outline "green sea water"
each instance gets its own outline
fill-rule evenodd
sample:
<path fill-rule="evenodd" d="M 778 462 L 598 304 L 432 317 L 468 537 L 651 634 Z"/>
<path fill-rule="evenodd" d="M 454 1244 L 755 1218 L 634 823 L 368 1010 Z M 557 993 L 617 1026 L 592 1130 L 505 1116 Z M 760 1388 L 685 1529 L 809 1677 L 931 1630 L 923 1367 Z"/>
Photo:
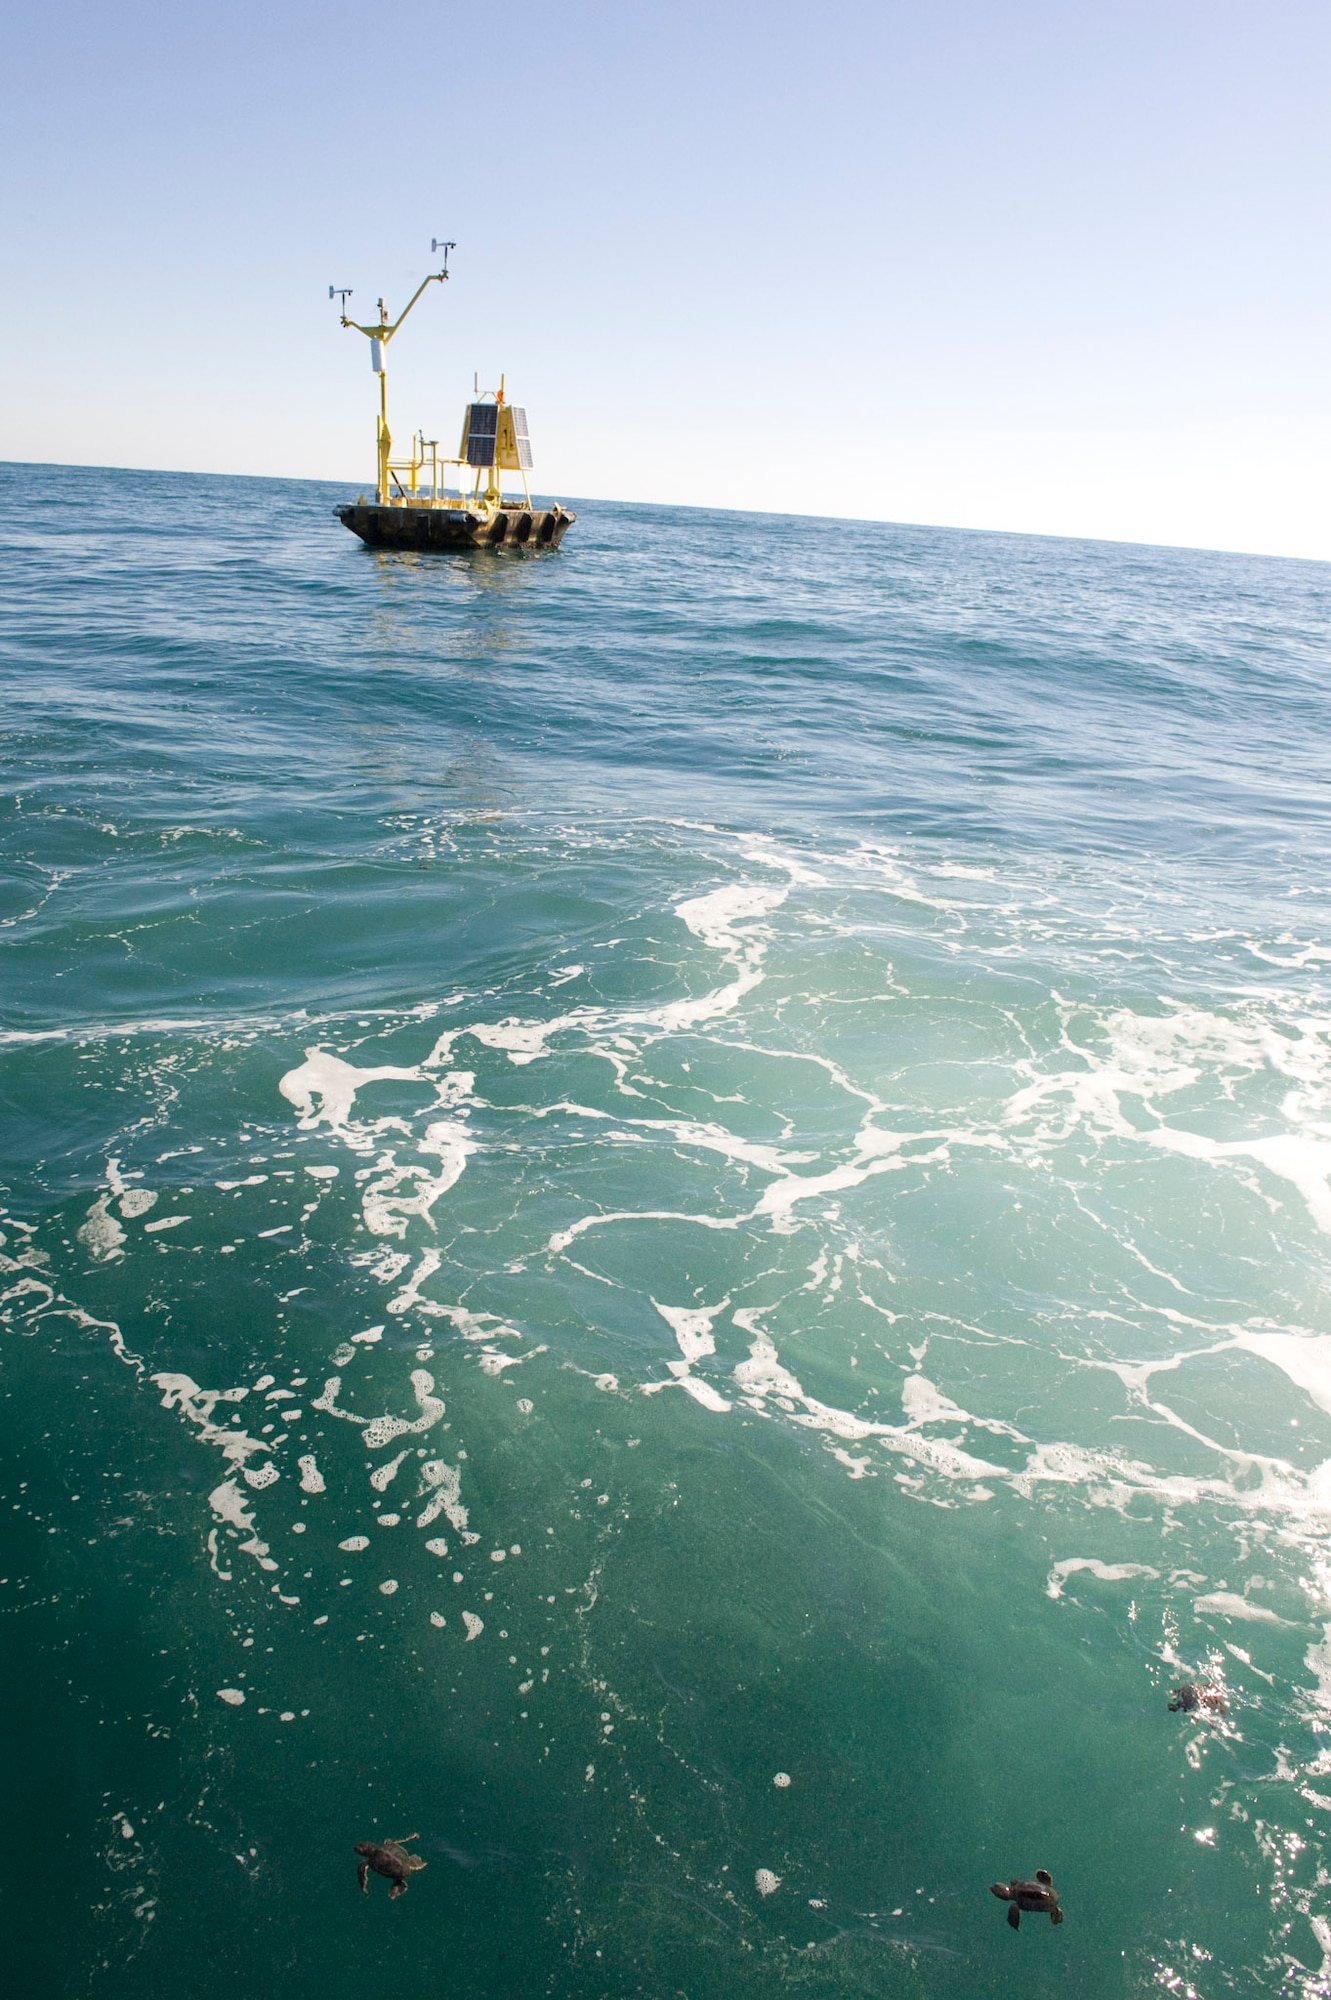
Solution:
<path fill-rule="evenodd" d="M 1331 1273 L 1327 567 L 1184 552 L 587 503 L 557 555 L 373 556 L 337 526 L 333 487 L 11 466 L 0 477 L 4 781 L 0 892 L 3 1327 L 0 1334 L 5 1939 L 16 1993 L 196 2000 L 257 1996 L 908 1996 L 944 2000 L 1331 1994 Z M 402 1898 L 357 1893 L 355 1842 L 413 1834 L 425 1867 Z M 1008 1925 L 989 1883 L 1049 1868 L 1067 1916 Z M 1227 1711 L 1170 1713 L 1171 1687 L 1210 1678 Z"/>

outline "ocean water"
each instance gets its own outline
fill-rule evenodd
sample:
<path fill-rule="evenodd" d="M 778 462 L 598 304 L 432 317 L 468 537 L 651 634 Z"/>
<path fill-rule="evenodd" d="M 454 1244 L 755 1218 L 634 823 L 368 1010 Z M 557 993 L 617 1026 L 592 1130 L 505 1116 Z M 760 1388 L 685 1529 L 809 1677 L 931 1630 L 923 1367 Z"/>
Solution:
<path fill-rule="evenodd" d="M 557 555 L 375 556 L 332 518 L 341 489 L 307 484 L 9 466 L 0 473 L 0 669 L 3 673 L 3 1532 L 5 1940 L 15 1992 L 199 2000 L 266 1994 L 511 1996 L 916 1996 L 928 2000 L 1331 1994 L 1331 851 L 1330 568 L 1237 556 L 589 503 Z M 426 1865 L 403 1899 L 357 1894 L 354 1843 L 411 1834 Z M 989 1883 L 1049 1868 L 1067 1916 L 1009 1927 Z M 1170 1688 L 1209 1677 L 1228 1709 L 1171 1714 Z"/>

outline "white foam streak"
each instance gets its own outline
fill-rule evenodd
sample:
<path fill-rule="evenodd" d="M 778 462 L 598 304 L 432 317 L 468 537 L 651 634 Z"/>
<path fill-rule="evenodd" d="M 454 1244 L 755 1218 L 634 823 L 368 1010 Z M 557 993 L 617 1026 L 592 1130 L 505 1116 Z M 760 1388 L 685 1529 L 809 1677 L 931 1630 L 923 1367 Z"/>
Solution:
<path fill-rule="evenodd" d="M 247 1538 L 239 1543 L 241 1551 L 251 1555 L 262 1569 L 271 1572 L 278 1568 L 278 1564 L 271 1558 L 267 1544 L 258 1538 L 253 1514 L 233 1478 L 229 1478 L 209 1494 L 209 1505 L 219 1520 Z"/>
<path fill-rule="evenodd" d="M 577 1216 L 548 1237 L 548 1255 L 562 1255 L 586 1233 L 624 1223 L 674 1223 L 724 1233 L 763 1223 L 779 1235 L 810 1224 L 814 1210 L 884 1175 L 946 1168 L 963 1148 L 986 1148 L 1047 1177 L 1050 1149 L 1072 1138 L 1172 1154 L 1241 1173 L 1247 1186 L 1265 1174 L 1295 1189 L 1320 1229 L 1331 1231 L 1331 1062 L 1324 1022 L 1299 1019 L 1282 1027 L 1237 1009 L 1234 1016 L 1168 1001 L 1154 1014 L 1076 1006 L 1055 996 L 1061 1038 L 1051 1058 L 1028 1050 L 1014 1065 L 1016 1086 L 988 1117 L 908 1130 L 901 1115 L 825 1055 L 735 1039 L 727 1046 L 773 1061 L 813 1063 L 860 1108 L 855 1131 L 822 1156 L 732 1131 L 719 1118 L 620 1115 L 608 1141 L 665 1139 L 678 1153 L 720 1156 L 747 1178 L 766 1178 L 733 1213 L 626 1207 Z M 434 1228 L 433 1208 L 458 1181 L 477 1142 L 468 1121 L 474 1078 L 452 1066 L 462 1041 L 528 1068 L 566 1045 L 610 1063 L 620 1099 L 642 1098 L 645 1079 L 633 1070 L 648 1042 L 733 1018 L 763 979 L 773 920 L 796 882 L 821 889 L 829 878 L 756 836 L 739 845 L 745 862 L 784 872 L 784 882 L 734 880 L 675 904 L 675 918 L 724 963 L 729 975 L 702 995 L 641 1008 L 583 1005 L 542 1020 L 516 1015 L 447 1029 L 421 1065 L 359 1069 L 319 1048 L 281 1082 L 307 1130 L 321 1124 L 363 1154 L 379 1146 L 363 1199 L 367 1226 L 381 1237 Z M 1167 1507 L 1212 1499 L 1322 1520 L 1331 1505 L 1331 1464 L 1305 1476 L 1283 1461 L 1228 1450 L 1151 1394 L 1151 1375 L 1188 1357 L 1143 1364 L 1076 1360 L 1113 1369 L 1146 1412 L 1218 1456 L 1228 1473 L 1208 1479 L 1161 1474 L 1116 1452 L 1027 1439 L 1013 1425 L 967 1412 L 918 1371 L 904 1380 L 899 1424 L 829 1405 L 807 1393 L 753 1309 L 738 1310 L 733 1323 L 748 1335 L 748 1355 L 733 1368 L 734 1389 L 744 1407 L 819 1432 L 855 1477 L 881 1452 L 952 1481 L 1000 1480 L 1026 1497 L 1051 1484 L 1078 1488 L 1091 1506 L 1125 1509 L 1133 1496 L 1151 1496 Z M 1262 1326 L 1217 1329 L 1168 1311 L 1163 1316 L 1211 1336 L 1201 1353 L 1236 1347 L 1270 1363 L 1331 1414 L 1331 1339 Z M 692 1369 L 716 1354 L 715 1322 L 730 1300 L 716 1307 L 654 1303 L 680 1350 L 663 1379 L 639 1385 L 647 1396 L 676 1387 L 716 1416 L 732 1403 Z M 380 1080 L 425 1084 L 441 1107 L 418 1146 L 424 1164 L 378 1142 L 394 1121 L 355 1122 L 356 1092 Z M 1237 1109 L 1239 1084 L 1274 1072 L 1291 1083 L 1281 1114 L 1288 1129 L 1236 1133 L 1230 1112 L 1223 1138 L 1200 1129 L 1190 1093 L 1214 1082 Z M 482 1347 L 480 1366 L 496 1376 L 543 1349 L 509 1354 L 494 1343 L 515 1331 L 490 1316 L 432 1302 L 422 1291 L 441 1258 L 426 1250 L 387 1310 L 446 1318 Z M 959 934 L 973 906 L 925 892 L 892 850 L 869 847 L 821 865 L 875 874 L 895 897 L 941 912 Z M 966 1431 L 979 1428 L 1019 1443 L 1021 1464 L 1004 1470 L 966 1448 Z M 532 1119 L 564 1114 L 605 1126 L 610 1112 L 565 1100 L 515 1108 Z M 1123 1245 L 1142 1268 L 1186 1297 L 1186 1287 L 1129 1241 Z M 806 1291 L 840 1282 L 821 1248 Z M 375 1419 L 374 1440 L 400 1424 Z M 948 862 L 949 880 L 966 871 Z"/>
<path fill-rule="evenodd" d="M 1279 1626 L 1289 1623 L 1272 1611 L 1232 1592 L 1218 1591 L 1195 1598 L 1192 1607 L 1198 1616 L 1212 1615 L 1249 1622 L 1257 1622 Z"/>
<path fill-rule="evenodd" d="M 715 1414 L 725 1414 L 731 1410 L 732 1404 L 707 1382 L 687 1372 L 675 1374 L 674 1385 L 679 1387 L 703 1408 Z M 643 1385 L 645 1392 L 651 1389 L 672 1386 L 668 1383 Z"/>
<path fill-rule="evenodd" d="M 743 1221 L 750 1220 L 752 1215 L 738 1215 L 730 1217 L 716 1217 L 705 1214 L 670 1210 L 617 1210 L 581 1218 L 566 1229 L 552 1234 L 546 1246 L 550 1254 L 560 1254 L 588 1231 L 623 1221 L 668 1221 L 692 1224 L 710 1230 L 726 1232 L 737 1230 Z"/>
<path fill-rule="evenodd" d="M 717 1307 L 685 1308 L 667 1306 L 653 1298 L 651 1303 L 674 1332 L 681 1353 L 688 1364 L 715 1353 L 715 1341 L 712 1330 L 715 1319 L 730 1303 L 728 1295 Z"/>
<path fill-rule="evenodd" d="M 1295 1134 L 1286 1134 L 1241 1141 L 1218 1141 L 1192 1132 L 1162 1127 L 1142 1136 L 1152 1145 L 1210 1163 L 1231 1159 L 1250 1159 L 1293 1186 L 1301 1196 L 1319 1228 L 1331 1235 L 1331 1141 Z"/>
<path fill-rule="evenodd" d="M 483 1347 L 478 1358 L 478 1364 L 483 1373 L 497 1378 L 507 1369 L 527 1362 L 548 1351 L 546 1344 L 538 1344 L 522 1354 L 509 1354 L 490 1346 Z"/>
<path fill-rule="evenodd" d="M 686 899 L 675 906 L 675 913 L 698 938 L 728 959 L 736 969 L 735 980 L 698 998 L 667 1002 L 651 1008 L 623 1009 L 583 1006 L 543 1022 L 510 1017 L 501 1023 L 476 1023 L 441 1034 L 423 1067 L 428 1070 L 450 1061 L 455 1043 L 465 1035 L 484 1046 L 503 1051 L 514 1064 L 525 1065 L 547 1056 L 553 1036 L 574 1033 L 596 1041 L 596 1053 L 615 1063 L 616 1051 L 603 1045 L 605 1037 L 641 1031 L 651 1038 L 685 1031 L 729 1015 L 761 981 L 765 933 L 740 929 L 781 906 L 789 889 L 748 883 L 732 883 L 700 897 Z"/>
<path fill-rule="evenodd" d="M 464 1125 L 457 1121 L 438 1121 L 428 1126 L 417 1150 L 438 1156 L 441 1170 L 432 1176 L 415 1166 L 399 1167 L 391 1151 L 378 1164 L 379 1178 L 367 1184 L 363 1196 L 363 1213 L 367 1228 L 375 1235 L 404 1238 L 408 1220 L 414 1215 L 434 1230 L 432 1211 L 436 1202 L 456 1184 L 475 1145 Z M 415 1188 L 409 1196 L 395 1192 L 406 1182 Z"/>
<path fill-rule="evenodd" d="M 357 1091 L 379 1080 L 422 1081 L 421 1067 L 382 1066 L 363 1070 L 318 1046 L 306 1050 L 304 1063 L 283 1075 L 278 1086 L 282 1095 L 296 1108 L 302 1129 L 313 1130 L 323 1123 L 339 1135 L 346 1136 Z"/>
<path fill-rule="evenodd" d="M 86 1220 L 77 1231 L 77 1237 L 96 1261 L 114 1262 L 123 1256 L 125 1232 L 120 1223 L 108 1210 L 113 1195 L 108 1191 L 103 1191 L 88 1211 Z"/>
<path fill-rule="evenodd" d="M 438 1269 L 442 1260 L 439 1251 L 428 1249 L 422 1252 L 417 1267 L 405 1287 L 388 1304 L 386 1309 L 391 1315 L 400 1316 L 413 1309 L 428 1313 L 439 1311 L 431 1302 L 423 1300 L 420 1296 L 420 1288 L 424 1281 Z"/>
<path fill-rule="evenodd" d="M 1303 1334 L 1246 1330 L 1235 1335 L 1231 1345 L 1254 1354 L 1279 1369 L 1323 1411 L 1331 1415 L 1331 1335 Z"/>
<path fill-rule="evenodd" d="M 358 1152 L 369 1152 L 387 1130 L 407 1131 L 399 1119 L 353 1120 L 357 1093 L 378 1081 L 418 1082 L 432 1088 L 439 1103 L 463 1114 L 429 1124 L 417 1150 L 439 1158 L 437 1173 L 399 1162 L 395 1151 L 382 1152 L 362 1195 L 363 1217 L 372 1235 L 403 1239 L 413 1218 L 433 1229 L 433 1207 L 458 1181 L 476 1144 L 463 1120 L 475 1077 L 449 1067 L 456 1044 L 465 1037 L 524 1066 L 548 1055 L 552 1037 L 577 1033 L 615 1067 L 618 1089 L 627 1096 L 642 1095 L 628 1080 L 625 1049 L 610 1045 L 637 1031 L 650 1038 L 678 1033 L 732 1013 L 761 980 L 766 933 L 759 921 L 786 901 L 788 887 L 735 881 L 676 905 L 676 915 L 697 938 L 727 959 L 736 972 L 734 980 L 696 999 L 675 1001 L 644 1009 L 581 1007 L 543 1022 L 510 1017 L 502 1022 L 477 1022 L 443 1032 L 422 1064 L 360 1068 L 320 1046 L 306 1048 L 304 1062 L 280 1078 L 280 1092 L 296 1109 L 302 1130 L 324 1127 Z M 813 1158 L 744 1139 L 719 1125 L 689 1119 L 624 1121 L 786 1178 L 791 1166 Z M 615 1218 L 589 1218 L 551 1239 L 551 1251 L 564 1250 L 584 1229 Z M 754 857 L 783 868 L 792 880 L 800 873 L 797 865 L 754 850 Z M 106 1226 L 99 1215 L 93 1233 Z"/>
<path fill-rule="evenodd" d="M 306 1049 L 304 1062 L 280 1078 L 279 1091 L 296 1108 L 302 1130 L 313 1130 L 325 1124 L 333 1135 L 361 1155 L 378 1150 L 379 1157 L 362 1193 L 362 1212 L 370 1234 L 401 1239 L 413 1217 L 434 1228 L 432 1208 L 458 1181 L 475 1146 L 464 1119 L 475 1077 L 468 1071 L 453 1071 L 443 1076 L 429 1074 L 429 1065 L 385 1065 L 361 1069 L 321 1047 Z M 411 1139 L 409 1127 L 398 1117 L 366 1121 L 352 1119 L 358 1091 L 384 1080 L 420 1083 L 450 1115 L 428 1124 L 415 1150 L 438 1161 L 437 1171 L 415 1163 L 399 1164 L 395 1150 L 384 1150 L 380 1142 L 390 1130 Z"/>
<path fill-rule="evenodd" d="M 1067 1580 L 1074 1574 L 1087 1572 L 1102 1580 L 1121 1581 L 1139 1577 L 1158 1580 L 1160 1572 L 1149 1565 L 1133 1563 L 1109 1564 L 1095 1558 L 1069 1558 L 1055 1563 L 1048 1574 L 1047 1595 L 1052 1599 L 1059 1599 L 1063 1594 Z"/>
<path fill-rule="evenodd" d="M 1331 1234 L 1331 1057 L 1323 1023 L 1301 1023 L 1302 1032 L 1282 1034 L 1268 1021 L 1237 1020 L 1174 1003 L 1164 1015 L 1139 1015 L 1120 1008 L 1102 1020 L 1106 1049 L 1073 1038 L 1065 1006 L 1061 1046 L 1082 1066 L 1036 1076 L 1008 1099 L 1001 1122 L 1006 1129 L 1035 1124 L 1029 1139 L 1038 1145 L 1066 1136 L 1077 1126 L 1214 1165 L 1247 1160 L 1296 1189 L 1319 1229 Z M 1203 1074 L 1214 1076 L 1232 1097 L 1235 1080 L 1273 1070 L 1303 1086 L 1285 1096 L 1281 1111 L 1294 1130 L 1223 1140 L 1166 1120 L 1156 1103 L 1197 1084 Z M 1159 1123 L 1143 1128 L 1126 1115 L 1121 1101 L 1129 1096 L 1156 1112 Z M 1062 1114 L 1055 1122 L 1044 1117 L 1055 1106 Z"/>
<path fill-rule="evenodd" d="M 188 1422 L 195 1426 L 201 1442 L 218 1448 L 228 1463 L 242 1469 L 249 1457 L 271 1449 L 263 1439 L 252 1437 L 244 1431 L 213 1424 L 212 1417 L 218 1403 L 238 1404 L 249 1392 L 244 1388 L 215 1391 L 202 1389 L 189 1375 L 164 1372 L 152 1375 L 151 1380 L 162 1392 L 161 1405 L 168 1410 L 178 1409 Z"/>
<path fill-rule="evenodd" d="M 442 1512 L 458 1534 L 465 1534 L 468 1528 L 468 1511 L 460 1500 L 461 1466 L 447 1464 L 444 1460 L 427 1460 L 421 1464 L 418 1499 L 424 1498 L 427 1502 L 416 1518 L 416 1526 L 421 1529 L 428 1527 Z"/>
<path fill-rule="evenodd" d="M 906 1428 L 863 1418 L 807 1395 L 796 1377 L 780 1363 L 774 1343 L 758 1325 L 757 1309 L 738 1309 L 733 1315 L 734 1323 L 753 1335 L 748 1359 L 735 1366 L 734 1378 L 749 1406 L 766 1414 L 767 1399 L 777 1400 L 791 1422 L 851 1443 L 873 1439 L 949 1478 L 972 1480 L 1003 1475 L 999 1468 L 949 1442 L 925 1438 Z"/>
<path fill-rule="evenodd" d="M 732 1315 L 735 1324 L 753 1335 L 748 1358 L 736 1366 L 733 1377 L 748 1407 L 770 1416 L 773 1403 L 789 1422 L 845 1442 L 874 1442 L 892 1455 L 908 1457 L 922 1468 L 948 1480 L 999 1482 L 1029 1501 L 1043 1484 L 1083 1489 L 1090 1505 L 1126 1513 L 1135 1499 L 1147 1495 L 1171 1507 L 1219 1501 L 1254 1517 L 1276 1513 L 1321 1535 L 1331 1512 L 1331 1461 L 1305 1476 L 1284 1460 L 1226 1449 L 1154 1401 L 1147 1406 L 1190 1437 L 1196 1438 L 1233 1467 L 1233 1477 L 1168 1475 L 1116 1453 L 1062 1442 L 1032 1445 L 1016 1427 L 998 1420 L 976 1417 L 947 1398 L 918 1373 L 903 1382 L 903 1406 L 908 1420 L 903 1427 L 867 1419 L 812 1398 L 779 1359 L 774 1341 L 761 1329 L 759 1309 L 741 1308 Z M 978 1427 L 1013 1437 L 1029 1448 L 1020 1468 L 1005 1468 L 974 1455 L 958 1442 L 923 1436 L 921 1427 L 936 1422 Z M 1093 1363 L 1146 1381 L 1157 1368 L 1178 1365 L 1178 1358 L 1135 1368 Z M 985 1489 L 976 1488 L 972 1497 L 991 1497 Z M 1220 1345 L 1245 1345 L 1246 1338 Z M 1267 1615 L 1227 1611 L 1225 1615 Z M 668 1384 L 649 1384 L 648 1392 Z M 853 1476 L 863 1462 L 853 1462 Z"/>
<path fill-rule="evenodd" d="M 666 1306 L 653 1298 L 652 1304 L 674 1332 L 683 1359 L 667 1363 L 670 1379 L 641 1385 L 644 1394 L 653 1394 L 672 1386 L 678 1386 L 704 1408 L 716 1414 L 727 1413 L 733 1405 L 709 1383 L 691 1374 L 691 1363 L 715 1354 L 715 1341 L 712 1331 L 714 1320 L 729 1304 L 728 1296 L 718 1306 L 699 1308 L 679 1308 Z"/>
<path fill-rule="evenodd" d="M 375 1450 L 401 1436 L 424 1433 L 440 1421 L 445 1413 L 445 1403 L 433 1395 L 434 1379 L 424 1368 L 412 1371 L 410 1379 L 421 1414 L 413 1421 L 390 1415 L 381 1416 L 366 1423 L 362 1436 L 367 1449 Z"/>

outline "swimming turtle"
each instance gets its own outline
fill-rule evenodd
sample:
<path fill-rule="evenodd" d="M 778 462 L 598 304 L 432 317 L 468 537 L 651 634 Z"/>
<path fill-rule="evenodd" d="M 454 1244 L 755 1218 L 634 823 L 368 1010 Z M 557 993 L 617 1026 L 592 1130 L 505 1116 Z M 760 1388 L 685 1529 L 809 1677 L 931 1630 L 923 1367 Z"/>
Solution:
<path fill-rule="evenodd" d="M 422 1858 L 407 1851 L 406 1843 L 420 1837 L 414 1833 L 399 1840 L 389 1839 L 382 1843 L 368 1842 L 356 1844 L 354 1851 L 361 1858 L 358 1864 L 358 1881 L 362 1893 L 368 1894 L 368 1875 L 371 1870 L 390 1879 L 389 1899 L 393 1900 L 407 1892 L 410 1873 L 428 1866 Z"/>
<path fill-rule="evenodd" d="M 1228 1701 L 1223 1689 L 1209 1680 L 1198 1682 L 1186 1682 L 1171 1690 L 1167 1708 L 1172 1712 L 1181 1711 L 1191 1713 L 1201 1711 L 1223 1715 L 1228 1713 Z"/>
<path fill-rule="evenodd" d="M 998 1883 L 991 1884 L 991 1893 L 1009 1903 L 1008 1922 L 1012 1928 L 1019 1928 L 1021 1912 L 1048 1912 L 1054 1925 L 1064 1921 L 1057 1892 L 1053 1889 L 1051 1876 L 1047 1870 L 1036 1870 L 1033 1880 L 1013 1878 L 1008 1884 Z"/>

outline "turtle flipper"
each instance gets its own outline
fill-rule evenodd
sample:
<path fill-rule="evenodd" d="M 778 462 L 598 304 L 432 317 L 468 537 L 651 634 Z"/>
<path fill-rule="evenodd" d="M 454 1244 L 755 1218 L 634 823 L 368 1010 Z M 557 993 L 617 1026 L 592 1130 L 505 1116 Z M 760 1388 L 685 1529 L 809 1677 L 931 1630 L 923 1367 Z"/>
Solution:
<path fill-rule="evenodd" d="M 1050 1912 L 1052 1924 L 1061 1924 L 1064 1918 L 1064 1914 L 1059 1906 L 1055 1905 Z"/>
<path fill-rule="evenodd" d="M 360 1890 L 364 1894 L 368 1894 L 368 1863 L 363 1860 L 358 1863 L 357 1872 Z"/>
<path fill-rule="evenodd" d="M 1007 1921 L 1012 1928 L 1019 1929 L 1020 1923 L 1020 1910 L 1018 1902 L 1014 1899 L 1009 1902 Z"/>
<path fill-rule="evenodd" d="M 1052 1877 L 1048 1871 L 1044 1869 L 1037 1869 L 1035 1872 L 1035 1880 L 1040 1883 L 1042 1887 L 1047 1888 L 1052 1887 Z"/>
<path fill-rule="evenodd" d="M 405 1878 L 394 1882 L 389 1891 L 389 1900 L 394 1900 L 406 1893 L 408 1885 Z"/>

